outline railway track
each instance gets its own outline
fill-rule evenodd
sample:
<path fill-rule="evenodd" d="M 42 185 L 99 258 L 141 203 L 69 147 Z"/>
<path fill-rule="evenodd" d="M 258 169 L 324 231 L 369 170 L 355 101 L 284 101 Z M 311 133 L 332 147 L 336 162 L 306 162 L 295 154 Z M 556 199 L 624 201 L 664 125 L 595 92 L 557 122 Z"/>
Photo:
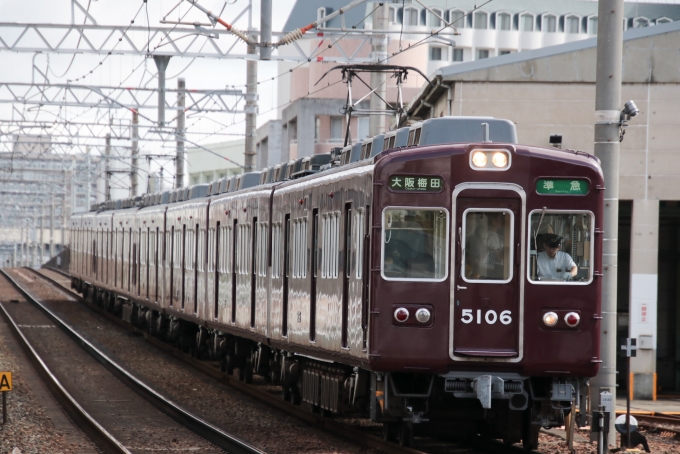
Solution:
<path fill-rule="evenodd" d="M 675 439 L 680 439 L 680 415 L 670 415 L 661 413 L 643 414 L 638 414 L 632 413 L 631 415 L 637 419 L 639 427 L 654 431 L 666 432 L 672 434 Z M 625 414 L 625 412 L 617 412 L 617 414 Z"/>
<path fill-rule="evenodd" d="M 19 282 L 16 276 L 0 270 L 1 274 L 12 283 L 29 303 L 7 308 L 0 305 L 3 315 L 32 362 L 54 396 L 71 418 L 104 453 L 128 453 L 162 447 L 168 449 L 199 449 L 203 452 L 220 452 L 258 454 L 263 452 L 193 415 L 167 399 L 129 373 L 65 323 Z M 40 328 L 59 328 L 54 331 Z"/>
<path fill-rule="evenodd" d="M 222 372 L 217 364 L 207 361 L 198 360 L 163 341 L 139 329 L 108 312 L 70 289 L 70 277 L 62 271 L 50 269 L 41 271 L 29 269 L 34 274 L 48 281 L 73 298 L 85 305 L 110 321 L 126 330 L 140 334 L 152 345 L 218 381 L 255 399 L 307 423 L 348 439 L 360 445 L 378 449 L 382 452 L 398 454 L 410 453 L 416 454 L 460 453 L 511 454 L 528 453 L 517 446 L 508 446 L 496 441 L 473 437 L 463 442 L 445 442 L 433 440 L 419 441 L 417 448 L 402 447 L 392 442 L 386 441 L 374 434 L 380 430 L 375 428 L 371 430 L 319 415 L 284 401 L 265 386 L 243 383 L 235 377 Z"/>

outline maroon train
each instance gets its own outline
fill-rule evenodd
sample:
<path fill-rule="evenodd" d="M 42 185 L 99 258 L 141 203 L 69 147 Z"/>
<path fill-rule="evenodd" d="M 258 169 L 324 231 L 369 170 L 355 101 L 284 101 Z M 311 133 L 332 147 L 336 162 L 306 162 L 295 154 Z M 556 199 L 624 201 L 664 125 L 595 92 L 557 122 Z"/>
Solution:
<path fill-rule="evenodd" d="M 247 187 L 248 173 L 229 185 L 213 183 L 206 196 L 198 188 L 105 206 L 72 216 L 70 227 L 72 285 L 127 320 L 202 357 L 222 361 L 223 368 L 249 382 L 254 372 L 281 386 L 285 398 L 331 414 L 365 415 L 383 424 L 385 434 L 407 445 L 418 434 L 479 433 L 535 447 L 540 427 L 561 425 L 573 402 L 584 407 L 587 382 L 598 370 L 602 248 L 603 178 L 598 159 L 586 153 L 518 145 L 513 123 L 486 117 L 435 118 L 367 141 L 330 157 L 331 163 L 315 170 L 314 157 L 263 171 L 257 185 Z M 578 268 L 558 266 L 551 275 L 542 275 L 546 237 L 552 241 L 561 236 L 561 252 L 567 252 Z M 408 135 L 406 147 L 398 142 Z"/>

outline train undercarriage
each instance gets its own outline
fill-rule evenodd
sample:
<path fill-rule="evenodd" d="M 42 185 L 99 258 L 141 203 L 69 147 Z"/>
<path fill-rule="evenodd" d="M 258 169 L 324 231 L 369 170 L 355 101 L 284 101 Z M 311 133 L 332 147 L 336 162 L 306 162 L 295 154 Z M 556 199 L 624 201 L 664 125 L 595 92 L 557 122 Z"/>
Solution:
<path fill-rule="evenodd" d="M 281 387 L 282 398 L 296 405 L 308 406 L 310 411 L 336 417 L 369 418 L 383 427 L 383 437 L 409 447 L 415 437 L 456 438 L 479 434 L 486 437 L 500 439 L 509 444 L 521 442 L 526 449 L 537 449 L 540 428 L 563 426 L 567 415 L 575 408 L 581 416 L 586 414 L 587 379 L 544 377 L 524 377 L 514 374 L 497 374 L 462 372 L 439 374 L 408 372 L 375 372 L 351 366 L 300 355 L 213 329 L 176 317 L 167 315 L 73 278 L 71 286 L 89 300 L 134 326 L 168 342 L 199 359 L 218 361 L 223 371 L 231 375 L 237 372 L 239 380 L 251 384 L 254 375 L 259 375 L 267 382 Z M 585 418 L 576 418 L 578 426 L 586 425 Z"/>

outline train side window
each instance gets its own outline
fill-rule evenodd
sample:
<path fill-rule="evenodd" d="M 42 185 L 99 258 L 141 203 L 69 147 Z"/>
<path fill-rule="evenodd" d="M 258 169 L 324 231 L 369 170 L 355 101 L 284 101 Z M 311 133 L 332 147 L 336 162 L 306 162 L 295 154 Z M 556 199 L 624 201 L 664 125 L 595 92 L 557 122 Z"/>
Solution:
<path fill-rule="evenodd" d="M 326 213 L 323 218 L 322 235 L 323 233 L 322 242 L 323 246 L 320 254 L 322 262 L 321 271 L 321 277 L 330 279 L 337 278 L 338 274 L 339 246 L 339 212 Z"/>
<path fill-rule="evenodd" d="M 463 250 L 463 261 L 461 267 L 464 280 L 469 282 L 474 281 L 489 281 L 493 283 L 507 283 L 513 278 L 513 237 L 514 216 L 512 211 L 501 209 L 469 209 L 463 213 L 463 237 L 465 241 L 465 246 Z"/>
<path fill-rule="evenodd" d="M 364 220 L 365 214 L 364 209 L 360 208 L 356 208 L 356 216 L 355 227 L 356 231 L 355 240 L 355 246 L 354 246 L 356 257 L 356 278 L 362 278 L 363 258 L 364 227 Z"/>
<path fill-rule="evenodd" d="M 206 243 L 206 229 L 201 227 L 199 235 L 199 259 L 198 270 L 202 272 L 205 271 L 205 267 L 206 257 L 205 251 L 208 246 Z"/>
<path fill-rule="evenodd" d="M 259 223 L 258 244 L 258 274 L 263 277 L 267 275 L 267 241 L 268 225 L 265 223 Z"/>
<path fill-rule="evenodd" d="M 593 281 L 593 266 L 592 259 L 594 255 L 594 214 L 589 211 L 583 211 L 547 210 L 533 210 L 529 215 L 529 253 L 528 276 L 531 282 L 537 284 L 556 284 L 585 285 Z"/>
<path fill-rule="evenodd" d="M 382 247 L 382 262 L 381 267 L 382 277 L 387 280 L 411 281 L 415 280 L 432 281 L 442 281 L 446 279 L 448 272 L 448 244 L 449 214 L 447 210 L 440 208 L 419 209 L 401 208 L 385 208 L 383 212 Z"/>
<path fill-rule="evenodd" d="M 278 278 L 279 263 L 278 263 L 280 255 L 280 245 L 279 230 L 280 228 L 278 223 L 273 223 L 271 227 L 272 231 L 272 247 L 271 251 L 272 255 L 271 260 L 271 270 L 272 278 Z"/>

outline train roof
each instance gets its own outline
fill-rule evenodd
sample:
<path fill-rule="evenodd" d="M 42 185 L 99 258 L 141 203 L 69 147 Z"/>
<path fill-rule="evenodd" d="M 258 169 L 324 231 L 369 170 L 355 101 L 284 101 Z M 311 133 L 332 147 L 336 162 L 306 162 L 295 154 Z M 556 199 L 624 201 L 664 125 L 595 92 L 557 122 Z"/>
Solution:
<path fill-rule="evenodd" d="M 202 184 L 131 198 L 94 204 L 90 207 L 90 211 L 115 210 L 137 207 L 144 207 L 162 204 L 170 204 L 249 189 L 268 186 L 307 177 L 323 172 L 335 173 L 334 169 L 346 166 L 355 167 L 357 163 L 373 164 L 388 155 L 397 151 L 412 151 L 412 147 L 427 147 L 435 145 L 462 143 L 495 143 L 514 144 L 518 143 L 515 125 L 512 121 L 488 116 L 461 116 L 459 117 L 444 117 L 428 119 L 411 125 L 371 137 L 351 145 L 333 148 L 327 153 L 298 158 L 257 171 L 221 178 L 210 183 Z M 571 153 L 578 159 L 582 158 L 596 161 L 599 167 L 599 160 L 588 153 L 557 150 L 535 151 L 564 159 L 564 152 Z"/>

